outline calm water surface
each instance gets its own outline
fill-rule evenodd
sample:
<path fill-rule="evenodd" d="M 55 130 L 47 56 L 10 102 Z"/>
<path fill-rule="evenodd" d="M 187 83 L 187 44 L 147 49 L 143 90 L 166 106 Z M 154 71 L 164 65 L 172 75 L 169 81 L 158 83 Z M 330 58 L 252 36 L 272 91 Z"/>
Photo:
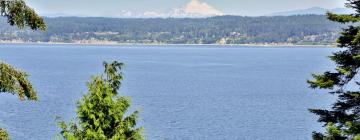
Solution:
<path fill-rule="evenodd" d="M 299 48 L 281 47 L 277 48 L 255 47 L 222 48 L 218 47 L 134 47 L 47 45 L 0 45 L 0 59 L 28 72 L 40 99 L 38 102 L 19 102 L 17 97 L 1 93 L 0 102 L 0 127 L 6 128 L 14 140 L 45 140 L 56 138 L 59 130 L 55 121 L 57 115 L 68 121 L 75 117 L 76 102 L 86 91 L 86 82 L 90 80 L 91 75 L 102 73 L 102 61 L 120 60 L 126 64 L 124 72 L 125 77 L 121 91 L 122 95 L 131 96 L 133 101 L 132 110 L 137 109 L 141 111 L 141 117 L 140 124 L 144 126 L 147 139 L 154 140 L 164 139 L 169 140 L 222 140 L 226 139 L 241 140 L 276 140 L 305 140 L 311 138 L 311 132 L 321 130 L 321 125 L 316 122 L 317 117 L 307 112 L 308 108 L 327 107 L 331 101 L 331 96 L 309 89 L 306 80 L 310 78 L 310 74 L 333 69 L 333 65 L 326 57 L 336 50 L 332 48 Z"/>

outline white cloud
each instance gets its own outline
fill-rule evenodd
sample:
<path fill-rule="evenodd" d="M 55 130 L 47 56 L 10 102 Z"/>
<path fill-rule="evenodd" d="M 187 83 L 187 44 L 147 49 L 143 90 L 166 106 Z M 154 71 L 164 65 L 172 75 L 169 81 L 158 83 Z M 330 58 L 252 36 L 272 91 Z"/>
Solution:
<path fill-rule="evenodd" d="M 121 15 L 130 17 L 131 16 L 133 15 L 131 11 L 122 10 L 121 13 L 122 11 Z"/>
<path fill-rule="evenodd" d="M 143 15 L 143 16 L 148 17 L 156 17 L 161 16 L 161 14 L 156 12 L 150 11 L 146 11 L 148 12 L 144 12 Z"/>
<path fill-rule="evenodd" d="M 151 18 L 158 17 L 165 18 L 169 17 L 180 18 L 188 17 L 192 18 L 199 17 L 204 17 L 219 16 L 224 15 L 224 13 L 216 9 L 210 5 L 206 3 L 199 0 L 192 0 L 182 8 L 176 8 L 166 13 L 161 13 L 152 11 L 148 11 L 141 13 L 134 13 L 130 11 L 121 11 L 118 17 L 125 17 L 130 18 L 128 17 L 137 18 Z"/>

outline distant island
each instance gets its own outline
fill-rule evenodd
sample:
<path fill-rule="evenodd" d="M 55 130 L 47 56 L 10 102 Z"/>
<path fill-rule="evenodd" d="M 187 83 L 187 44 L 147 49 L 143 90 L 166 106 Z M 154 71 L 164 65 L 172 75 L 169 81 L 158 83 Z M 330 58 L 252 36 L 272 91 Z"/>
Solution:
<path fill-rule="evenodd" d="M 44 18 L 49 30 L 45 32 L 26 30 L 20 30 L 14 27 L 9 26 L 4 18 L 0 18 L 0 43 L 56 43 L 101 44 L 243 44 L 266 45 L 329 45 L 334 44 L 343 25 L 328 21 L 325 15 L 299 15 L 297 16 L 270 16 L 254 17 L 232 16 L 222 16 L 206 18 L 144 18 L 140 19 L 132 18 L 115 18 L 93 17 L 68 17 Z"/>

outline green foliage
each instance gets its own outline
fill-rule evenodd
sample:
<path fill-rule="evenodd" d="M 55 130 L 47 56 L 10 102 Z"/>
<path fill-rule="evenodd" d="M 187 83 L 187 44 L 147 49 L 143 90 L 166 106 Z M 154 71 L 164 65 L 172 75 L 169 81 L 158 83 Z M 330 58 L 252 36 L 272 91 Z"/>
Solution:
<path fill-rule="evenodd" d="M 64 122 L 59 122 L 59 127 L 62 129 L 61 134 L 65 139 L 70 140 L 140 140 L 144 139 L 142 135 L 142 127 L 136 129 L 136 121 L 138 117 L 138 111 L 136 111 L 125 117 L 125 115 L 130 105 L 130 101 L 129 99 L 118 95 L 118 89 L 120 88 L 122 77 L 121 69 L 124 64 L 116 62 L 110 64 L 104 63 L 105 70 L 103 75 L 99 76 L 94 76 L 91 82 L 88 83 L 88 93 L 78 102 L 77 111 L 79 122 L 76 123 L 72 122 L 68 124 Z"/>
<path fill-rule="evenodd" d="M 34 30 L 40 29 L 41 30 L 45 30 L 46 26 L 42 18 L 38 16 L 34 10 L 27 6 L 25 2 L 22 0 L 0 0 L 0 16 L 2 16 L 6 17 L 9 24 L 18 26 L 20 28 L 29 27 Z"/>
<path fill-rule="evenodd" d="M 0 21 L 0 40 L 22 40 L 28 42 L 64 42 L 73 43 L 83 41 L 111 41 L 119 43 L 154 43 L 159 44 L 163 43 L 178 44 L 236 44 L 259 43 L 283 43 L 306 44 L 310 45 L 335 43 L 336 38 L 338 38 L 341 28 L 347 26 L 334 22 L 328 21 L 325 15 L 302 15 L 304 16 L 252 17 L 230 16 L 224 16 L 198 19 L 184 18 L 175 18 L 163 19 L 159 18 L 153 19 L 127 19 L 83 17 L 71 17 L 45 18 L 48 28 L 47 33 L 38 32 L 20 31 L 14 29 L 4 28 L 7 26 L 2 26 Z"/>
<path fill-rule="evenodd" d="M 8 133 L 4 130 L 0 128 L 0 140 L 10 140 Z"/>
<path fill-rule="evenodd" d="M 20 28 L 29 27 L 33 30 L 45 30 L 46 28 L 45 24 L 42 18 L 37 15 L 34 10 L 27 6 L 23 0 L 0 0 L 0 16 L 6 18 L 8 23 L 12 26 L 15 25 Z M 0 62 L 0 93 L 4 92 L 18 95 L 21 100 L 29 99 L 30 100 L 37 100 L 36 92 L 35 92 L 27 78 L 27 74 L 21 71 L 16 69 L 8 64 Z M 0 128 L 0 140 L 7 140 L 9 139 L 8 135 L 6 131 Z"/>
<path fill-rule="evenodd" d="M 360 21 L 360 18 L 358 17 L 356 17 L 352 15 L 340 15 L 331 13 L 327 13 L 328 19 L 341 23 L 357 22 Z"/>
<path fill-rule="evenodd" d="M 30 83 L 27 79 L 27 74 L 21 71 L 16 69 L 8 64 L 4 63 L 0 63 L 0 93 L 3 92 L 15 94 L 19 96 L 20 100 L 28 99 L 31 100 L 37 100 L 37 97 L 35 92 Z"/>
<path fill-rule="evenodd" d="M 27 6 L 23 0 L 0 0 L 0 16 L 7 18 L 8 23 L 12 26 L 15 25 L 19 27 L 19 28 L 30 27 L 30 29 L 36 30 L 40 29 L 41 30 L 45 30 L 46 28 L 45 24 L 42 18 L 37 15 L 34 10 Z M 27 99 L 32 100 L 36 100 L 37 98 L 36 94 L 27 78 L 27 74 L 5 63 L 0 63 L 0 93 L 3 92 L 17 94 L 21 100 Z"/>
<path fill-rule="evenodd" d="M 320 75 L 313 75 L 314 80 L 308 82 L 312 88 L 327 89 L 334 90 L 329 93 L 337 96 L 338 100 L 333 105 L 331 110 L 310 109 L 311 112 L 319 116 L 319 122 L 325 123 L 326 129 L 326 133 L 321 133 L 313 132 L 313 140 L 360 140 L 360 91 L 356 88 L 347 88 L 347 85 L 352 85 L 348 87 L 360 86 L 360 82 L 357 78 L 360 65 L 360 27 L 358 23 L 360 20 L 359 14 L 360 14 L 360 0 L 348 0 L 347 6 L 356 10 L 358 14 L 344 15 L 339 15 L 328 13 L 328 17 L 330 20 L 342 23 L 356 23 L 349 26 L 349 27 L 343 30 L 338 40 L 339 46 L 343 50 L 333 54 L 330 59 L 336 63 L 337 67 L 334 71 L 325 73 Z"/>
<path fill-rule="evenodd" d="M 326 127 L 326 135 L 319 133 L 315 133 L 314 131 L 313 135 L 313 139 L 316 140 L 346 140 L 346 137 L 344 137 L 341 130 L 333 124 L 331 123 L 329 123 Z"/>

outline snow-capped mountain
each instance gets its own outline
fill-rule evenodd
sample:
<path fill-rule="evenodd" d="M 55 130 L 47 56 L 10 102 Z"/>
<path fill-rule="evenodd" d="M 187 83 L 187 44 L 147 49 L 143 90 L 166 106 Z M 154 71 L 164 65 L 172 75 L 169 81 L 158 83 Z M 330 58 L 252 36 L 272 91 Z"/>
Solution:
<path fill-rule="evenodd" d="M 224 13 L 208 4 L 199 0 L 192 0 L 184 6 L 179 8 L 176 8 L 167 12 L 161 13 L 162 12 L 148 11 L 140 13 L 139 13 L 128 11 L 121 11 L 118 15 L 117 17 L 138 18 L 158 18 L 158 17 L 162 18 L 166 18 L 170 17 L 175 18 L 195 18 L 204 17 L 219 16 L 224 15 Z"/>

